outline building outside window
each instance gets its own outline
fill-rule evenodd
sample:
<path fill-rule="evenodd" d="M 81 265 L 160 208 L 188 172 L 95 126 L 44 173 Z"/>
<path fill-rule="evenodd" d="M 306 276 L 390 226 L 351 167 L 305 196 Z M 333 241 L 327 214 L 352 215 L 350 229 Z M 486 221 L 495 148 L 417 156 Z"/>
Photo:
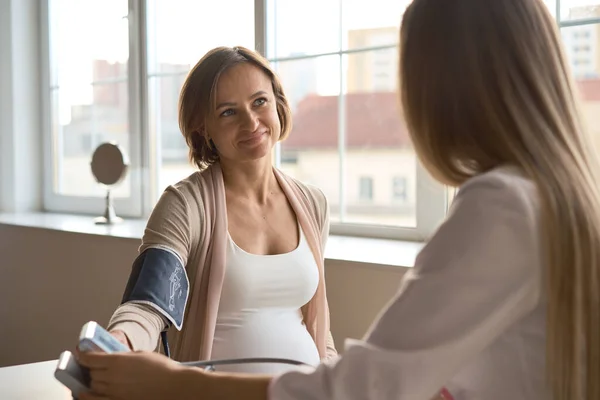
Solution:
<path fill-rule="evenodd" d="M 373 199 L 373 179 L 370 177 L 360 177 L 359 184 L 359 200 L 362 201 L 372 201 Z"/>
<path fill-rule="evenodd" d="M 407 181 L 406 177 L 400 177 L 393 177 L 393 200 L 400 202 L 407 202 Z"/>

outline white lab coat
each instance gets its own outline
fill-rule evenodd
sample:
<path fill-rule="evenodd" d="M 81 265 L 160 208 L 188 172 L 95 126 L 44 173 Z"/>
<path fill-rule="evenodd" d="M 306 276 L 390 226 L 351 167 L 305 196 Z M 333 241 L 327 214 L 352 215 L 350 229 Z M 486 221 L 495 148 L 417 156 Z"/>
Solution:
<path fill-rule="evenodd" d="M 512 167 L 502 167 L 471 179 L 462 186 L 445 221 L 419 255 L 414 266 L 404 277 L 398 294 L 381 314 L 362 341 L 347 340 L 344 355 L 319 366 L 316 370 L 301 370 L 283 374 L 273 380 L 269 392 L 269 400 L 392 400 L 429 400 L 445 387 L 456 400 L 538 400 L 551 398 L 544 385 L 545 345 L 545 316 L 546 298 L 543 285 L 539 222 L 540 201 L 535 184 Z"/>

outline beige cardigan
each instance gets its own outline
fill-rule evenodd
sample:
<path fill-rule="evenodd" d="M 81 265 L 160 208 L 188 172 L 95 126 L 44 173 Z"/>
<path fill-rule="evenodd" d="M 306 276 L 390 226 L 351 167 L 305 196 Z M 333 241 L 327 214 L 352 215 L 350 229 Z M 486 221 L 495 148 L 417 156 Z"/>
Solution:
<path fill-rule="evenodd" d="M 227 230 L 227 217 L 224 184 L 221 168 L 218 163 L 166 189 L 150 216 L 139 250 L 140 254 L 148 248 L 160 248 L 176 252 L 185 266 L 190 285 L 189 294 L 182 330 L 178 331 L 172 327 L 169 331 L 169 340 L 173 358 L 179 361 L 193 361 L 210 359 L 225 269 Z M 329 328 L 329 315 L 324 278 L 324 250 L 329 228 L 329 215 L 325 196 L 319 189 L 307 186 L 275 169 L 275 175 L 295 213 L 319 268 L 320 279 L 315 295 L 302 309 L 305 325 L 316 345 L 321 359 L 331 358 L 337 354 Z M 117 308 L 110 321 L 108 330 L 123 330 L 135 350 L 151 351 L 156 349 L 160 333 L 166 326 L 166 319 L 157 311 L 146 305 L 134 303 L 126 303 Z"/>

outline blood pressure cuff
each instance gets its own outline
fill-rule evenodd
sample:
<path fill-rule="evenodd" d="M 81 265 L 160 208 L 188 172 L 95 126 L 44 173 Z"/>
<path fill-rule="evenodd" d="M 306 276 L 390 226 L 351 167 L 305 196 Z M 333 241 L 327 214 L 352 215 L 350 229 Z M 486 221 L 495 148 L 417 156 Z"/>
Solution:
<path fill-rule="evenodd" d="M 189 281 L 184 267 L 179 257 L 174 252 L 160 248 L 149 248 L 140 254 L 133 263 L 132 270 L 122 300 L 122 304 L 128 302 L 138 303 L 147 305 L 157 310 L 175 326 L 177 330 L 181 330 L 189 291 Z"/>

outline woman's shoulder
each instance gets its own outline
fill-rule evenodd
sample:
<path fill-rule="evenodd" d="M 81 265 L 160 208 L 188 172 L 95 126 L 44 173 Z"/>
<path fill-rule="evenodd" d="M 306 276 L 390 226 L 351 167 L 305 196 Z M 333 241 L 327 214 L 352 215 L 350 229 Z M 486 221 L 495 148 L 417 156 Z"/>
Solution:
<path fill-rule="evenodd" d="M 204 216 L 204 203 L 202 186 L 206 180 L 201 179 L 204 171 L 196 171 L 185 178 L 175 183 L 168 185 L 164 190 L 160 198 L 154 207 L 149 219 L 147 226 L 146 233 L 151 234 L 158 231 L 157 240 L 167 237 L 171 240 L 175 237 L 182 236 L 180 243 L 196 242 L 201 236 L 201 232 L 200 227 L 203 226 Z M 183 254 L 184 249 L 187 248 L 187 244 L 179 249 L 178 254 Z M 146 237 L 146 241 L 152 241 Z"/>
<path fill-rule="evenodd" d="M 516 190 L 527 191 L 536 191 L 536 187 L 535 183 L 531 178 L 527 176 L 523 170 L 516 166 L 508 165 L 502 165 L 480 174 L 468 180 L 461 188 L 462 189 L 474 186 L 489 185 L 500 187 L 509 188 Z"/>
<path fill-rule="evenodd" d="M 534 180 L 526 175 L 520 168 L 513 166 L 501 166 L 476 176 L 470 179 L 460 187 L 458 194 L 455 199 L 467 200 L 463 203 L 474 204 L 479 204 L 484 207 L 486 212 L 491 212 L 508 213 L 517 212 L 525 214 L 537 219 L 540 204 L 538 188 Z"/>
<path fill-rule="evenodd" d="M 166 191 L 171 191 L 176 192 L 178 196 L 185 200 L 188 203 L 193 204 L 196 206 L 203 204 L 203 198 L 207 192 L 212 190 L 212 168 L 209 167 L 201 171 L 195 171 L 183 179 L 166 187 Z"/>
<path fill-rule="evenodd" d="M 499 167 L 473 177 L 461 186 L 452 203 L 448 215 L 433 235 L 419 256 L 419 262 L 427 266 L 426 271 L 436 271 L 445 266 L 451 257 L 456 257 L 458 267 L 469 269 L 484 263 L 488 266 L 485 273 L 500 274 L 504 276 L 520 276 L 524 264 L 540 266 L 540 252 L 541 238 L 540 234 L 541 210 L 538 192 L 535 182 L 519 169 L 511 167 Z M 502 263 L 501 270 L 497 270 L 498 260 L 511 259 Z M 522 261 L 515 262 L 515 257 Z M 469 256 L 471 261 L 466 261 Z"/>
<path fill-rule="evenodd" d="M 174 189 L 182 193 L 187 193 L 196 191 L 199 189 L 199 185 L 201 181 L 200 175 L 201 175 L 203 171 L 195 171 L 183 179 L 182 179 L 168 186 L 168 189 Z"/>
<path fill-rule="evenodd" d="M 192 173 L 185 178 L 180 180 L 165 187 L 158 201 L 155 205 L 152 214 L 163 218 L 183 221 L 194 226 L 198 225 L 192 221 L 204 220 L 204 198 L 206 190 L 202 188 L 207 185 L 207 180 L 202 178 L 205 171 L 197 171 Z"/>

